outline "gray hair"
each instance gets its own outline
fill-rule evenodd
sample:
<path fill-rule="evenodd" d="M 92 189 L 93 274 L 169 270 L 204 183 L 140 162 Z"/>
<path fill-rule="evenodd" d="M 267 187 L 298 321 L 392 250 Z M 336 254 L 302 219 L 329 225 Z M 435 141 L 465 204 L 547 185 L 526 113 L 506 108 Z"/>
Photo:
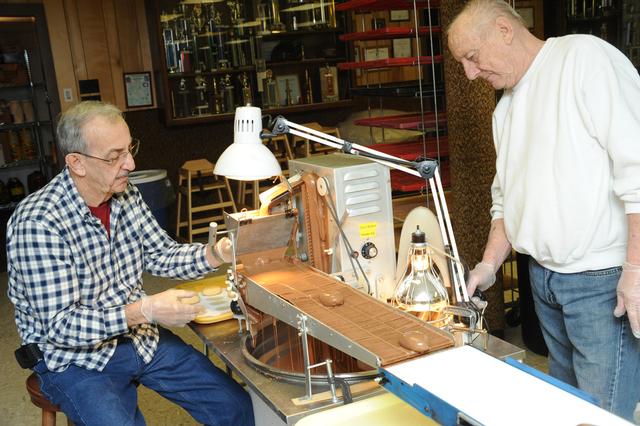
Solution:
<path fill-rule="evenodd" d="M 516 10 L 503 0 L 470 0 L 464 7 L 458 15 L 454 19 L 449 26 L 449 32 L 461 15 L 466 15 L 472 18 L 475 27 L 479 34 L 484 34 L 486 27 L 493 22 L 499 17 L 505 17 L 515 24 L 521 25 L 522 27 L 527 28 L 526 23 Z"/>
<path fill-rule="evenodd" d="M 84 136 L 84 126 L 91 120 L 97 117 L 101 117 L 114 122 L 118 120 L 124 120 L 122 112 L 114 105 L 97 101 L 85 101 L 79 103 L 60 115 L 56 131 L 57 135 L 59 148 L 63 156 L 75 152 L 85 153 L 86 149 L 86 142 Z"/>

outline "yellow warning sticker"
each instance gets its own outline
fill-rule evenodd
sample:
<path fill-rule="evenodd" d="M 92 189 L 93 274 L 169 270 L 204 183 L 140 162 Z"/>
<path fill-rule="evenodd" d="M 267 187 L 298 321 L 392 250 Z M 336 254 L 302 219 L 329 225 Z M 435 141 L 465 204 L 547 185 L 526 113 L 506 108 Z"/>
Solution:
<path fill-rule="evenodd" d="M 376 236 L 377 224 L 376 222 L 371 222 L 367 223 L 363 223 L 359 225 L 360 229 L 360 237 L 363 239 L 374 237 Z"/>

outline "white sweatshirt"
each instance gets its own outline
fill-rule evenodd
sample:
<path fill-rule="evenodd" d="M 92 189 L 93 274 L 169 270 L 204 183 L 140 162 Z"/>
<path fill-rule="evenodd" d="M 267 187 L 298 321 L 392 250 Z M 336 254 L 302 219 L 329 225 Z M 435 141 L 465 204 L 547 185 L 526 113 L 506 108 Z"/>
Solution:
<path fill-rule="evenodd" d="M 506 91 L 496 108 L 493 118 L 493 132 L 497 156 L 495 177 L 492 187 L 492 219 L 503 218 L 508 240 L 517 251 L 529 254 L 546 268 L 564 273 L 601 269 L 621 265 L 626 258 L 627 220 L 625 213 L 640 213 L 640 77 L 630 61 L 619 51 L 599 38 L 586 35 L 571 35 L 547 40 L 524 76 L 513 89 Z"/>

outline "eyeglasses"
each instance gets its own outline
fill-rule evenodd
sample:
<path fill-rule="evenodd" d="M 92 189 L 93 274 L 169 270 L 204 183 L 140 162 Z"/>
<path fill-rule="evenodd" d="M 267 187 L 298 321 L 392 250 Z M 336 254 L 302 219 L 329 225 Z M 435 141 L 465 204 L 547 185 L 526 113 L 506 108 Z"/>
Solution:
<path fill-rule="evenodd" d="M 102 158 L 79 152 L 74 152 L 75 154 L 79 154 L 92 159 L 100 160 L 110 165 L 122 163 L 126 158 L 129 153 L 132 158 L 136 156 L 138 152 L 140 144 L 140 140 L 136 138 L 133 138 L 127 150 L 118 153 L 115 157 L 111 158 Z"/>

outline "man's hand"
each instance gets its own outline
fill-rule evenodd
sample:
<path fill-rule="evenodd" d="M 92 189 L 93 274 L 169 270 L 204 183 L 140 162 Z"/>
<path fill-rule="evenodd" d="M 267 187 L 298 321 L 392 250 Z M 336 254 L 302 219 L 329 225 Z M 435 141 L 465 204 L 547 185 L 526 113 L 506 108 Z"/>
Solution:
<path fill-rule="evenodd" d="M 210 246 L 207 254 L 207 258 L 212 267 L 218 268 L 222 264 L 231 262 L 233 258 L 233 249 L 232 244 L 230 238 L 224 237 L 216 242 L 214 245 Z"/>
<path fill-rule="evenodd" d="M 181 327 L 195 318 L 204 308 L 198 304 L 186 304 L 181 302 L 181 299 L 189 298 L 197 295 L 196 292 L 184 290 L 171 289 L 151 296 L 143 297 L 141 305 L 141 312 L 148 322 L 155 322 L 166 327 Z"/>
<path fill-rule="evenodd" d="M 614 316 L 621 317 L 626 311 L 629 321 L 633 333 L 636 338 L 640 338 L 640 266 L 635 265 L 625 262 L 623 266 L 623 270 L 617 286 L 617 305 L 614 310 Z"/>
<path fill-rule="evenodd" d="M 223 263 L 230 263 L 233 258 L 233 249 L 232 244 L 230 239 L 226 237 L 219 239 L 213 248 L 215 252 L 217 258 L 224 261 Z"/>
<path fill-rule="evenodd" d="M 472 297 L 477 287 L 480 291 L 484 291 L 491 287 L 496 281 L 496 272 L 493 265 L 485 262 L 479 262 L 469 273 L 468 279 L 466 281 L 468 295 Z"/>

